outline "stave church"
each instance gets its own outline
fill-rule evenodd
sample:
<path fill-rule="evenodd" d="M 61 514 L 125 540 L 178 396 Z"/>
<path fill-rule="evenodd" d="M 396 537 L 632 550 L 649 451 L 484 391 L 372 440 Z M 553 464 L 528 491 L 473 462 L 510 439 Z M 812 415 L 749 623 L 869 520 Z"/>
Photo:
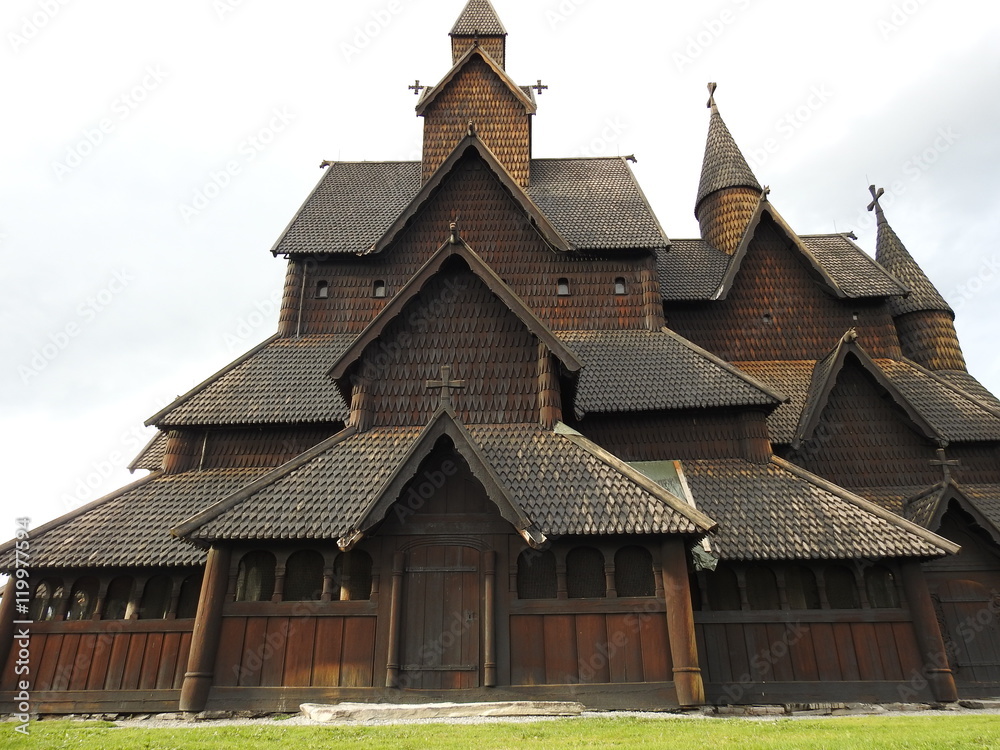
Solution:
<path fill-rule="evenodd" d="M 323 162 L 321 179 L 271 248 L 286 266 L 278 332 L 147 420 L 158 434 L 129 467 L 147 474 L 124 488 L 31 531 L 30 625 L 15 610 L 14 583 L 0 602 L 0 696 L 12 705 L 20 681 L 14 628 L 29 628 L 32 709 L 47 714 L 231 711 L 296 712 L 301 703 L 574 700 L 590 708 L 667 710 L 704 705 L 830 702 L 951 702 L 1000 694 L 1000 401 L 968 373 L 949 306 L 907 247 L 871 190 L 879 230 L 873 258 L 845 234 L 799 234 L 782 217 L 743 156 L 711 93 L 701 180 L 690 193 L 701 236 L 670 240 L 625 158 L 534 158 L 531 133 L 543 85 L 523 86 L 506 73 L 506 31 L 490 0 L 469 0 L 450 33 L 451 66 L 435 86 L 413 86 L 424 135 L 420 162 Z M 15 569 L 15 542 L 0 546 L 0 570 Z"/>

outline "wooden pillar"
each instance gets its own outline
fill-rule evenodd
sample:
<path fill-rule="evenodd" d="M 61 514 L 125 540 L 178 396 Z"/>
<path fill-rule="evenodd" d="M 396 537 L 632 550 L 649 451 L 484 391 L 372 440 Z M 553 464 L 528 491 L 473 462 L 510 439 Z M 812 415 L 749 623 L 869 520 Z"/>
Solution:
<path fill-rule="evenodd" d="M 496 687 L 497 683 L 496 644 L 495 590 L 496 570 L 496 552 L 491 550 L 485 553 L 484 558 L 485 579 L 484 592 L 483 638 L 484 650 L 484 687 Z"/>
<path fill-rule="evenodd" d="M 685 706 L 703 705 L 706 701 L 703 680 L 699 664 L 684 539 L 676 538 L 664 542 L 662 546 L 662 571 L 669 642 L 673 666 L 674 683 L 680 705 Z"/>
<path fill-rule="evenodd" d="M 402 593 L 403 575 L 405 567 L 405 552 L 396 552 L 393 559 L 388 645 L 388 650 L 386 676 L 386 688 L 399 688 L 401 619 L 402 613 Z"/>
<path fill-rule="evenodd" d="M 228 585 L 231 553 L 229 549 L 213 546 L 208 555 L 193 633 L 190 653 L 182 687 L 179 711 L 198 712 L 204 710 L 213 680 L 215 661 L 222 628 L 222 612 Z"/>
<path fill-rule="evenodd" d="M 938 621 L 923 572 L 918 562 L 908 561 L 901 565 L 902 580 L 925 673 L 934 699 L 941 702 L 954 702 L 958 700 L 957 689 Z"/>
<path fill-rule="evenodd" d="M 13 575 L 9 580 L 4 589 L 3 597 L 0 601 L 0 649 L 6 649 L 0 653 L 0 671 L 4 668 L 7 660 L 15 649 L 13 641 L 15 630 L 14 619 L 27 620 L 29 615 L 20 616 L 15 619 L 16 579 Z"/>

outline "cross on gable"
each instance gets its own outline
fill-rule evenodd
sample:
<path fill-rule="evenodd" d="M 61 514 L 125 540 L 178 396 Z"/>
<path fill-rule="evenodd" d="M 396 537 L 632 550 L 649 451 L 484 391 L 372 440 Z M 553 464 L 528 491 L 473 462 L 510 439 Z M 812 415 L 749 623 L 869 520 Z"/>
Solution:
<path fill-rule="evenodd" d="M 429 389 L 440 389 L 440 398 L 439 407 L 448 407 L 452 406 L 452 401 L 451 396 L 453 390 L 465 389 L 465 380 L 451 380 L 451 367 L 447 365 L 442 365 L 440 369 L 440 380 L 428 380 L 425 386 Z"/>
<path fill-rule="evenodd" d="M 414 91 L 414 95 L 419 95 L 421 91 L 429 87 L 421 85 L 419 79 L 415 79 L 415 84 L 408 86 L 408 89 Z"/>
<path fill-rule="evenodd" d="M 541 95 L 543 91 L 549 89 L 549 86 L 542 83 L 541 79 L 538 79 L 536 84 L 528 87 L 537 91 L 538 95 Z"/>
<path fill-rule="evenodd" d="M 706 107 L 711 109 L 716 107 L 716 104 L 714 96 L 717 89 L 717 83 L 715 82 L 708 83 L 708 88 L 710 96 Z"/>
<path fill-rule="evenodd" d="M 869 189 L 871 194 L 872 194 L 873 200 L 868 207 L 868 211 L 873 211 L 877 208 L 881 208 L 879 201 L 885 192 L 884 188 L 880 188 L 876 189 L 875 185 L 870 185 Z"/>
<path fill-rule="evenodd" d="M 932 466 L 940 466 L 943 470 L 945 481 L 950 481 L 952 477 L 952 469 L 959 469 L 961 466 L 961 460 L 947 460 L 946 453 L 942 447 L 937 450 L 937 459 L 929 461 Z"/>

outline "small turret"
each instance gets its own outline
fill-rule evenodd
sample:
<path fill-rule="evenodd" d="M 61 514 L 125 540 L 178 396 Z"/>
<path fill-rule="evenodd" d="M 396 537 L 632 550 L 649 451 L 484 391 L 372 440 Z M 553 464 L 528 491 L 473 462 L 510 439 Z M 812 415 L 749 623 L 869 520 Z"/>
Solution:
<path fill-rule="evenodd" d="M 890 298 L 887 304 L 894 319 L 904 356 L 931 370 L 938 371 L 966 371 L 966 364 L 954 325 L 954 312 L 905 247 L 888 222 L 879 201 L 885 191 L 872 185 L 869 189 L 874 199 L 868 208 L 876 213 L 877 221 L 876 260 L 911 290 L 908 296 Z"/>
<path fill-rule="evenodd" d="M 452 44 L 453 64 L 457 63 L 470 48 L 477 44 L 498 63 L 501 68 L 505 68 L 505 48 L 507 32 L 489 0 L 469 0 L 450 33 Z"/>
<path fill-rule="evenodd" d="M 762 189 L 720 115 L 714 96 L 717 84 L 710 82 L 708 107 L 712 109 L 699 189 L 694 213 L 699 222 L 702 238 L 729 255 L 735 253 L 759 201 Z"/>

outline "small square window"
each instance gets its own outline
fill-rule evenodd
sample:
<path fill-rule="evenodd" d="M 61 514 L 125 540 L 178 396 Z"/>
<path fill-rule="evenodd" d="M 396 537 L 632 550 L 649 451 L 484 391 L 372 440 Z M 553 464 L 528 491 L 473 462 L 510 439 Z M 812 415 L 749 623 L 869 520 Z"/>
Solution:
<path fill-rule="evenodd" d="M 373 297 L 377 299 L 383 299 L 387 297 L 387 292 L 386 285 L 384 281 L 379 280 L 374 282 L 373 289 Z"/>
<path fill-rule="evenodd" d="M 615 278 L 614 291 L 615 295 L 621 296 L 627 294 L 627 286 L 626 281 L 623 277 Z"/>
<path fill-rule="evenodd" d="M 558 296 L 570 296 L 570 288 L 568 279 L 564 278 L 559 278 L 557 285 L 557 292 Z"/>

